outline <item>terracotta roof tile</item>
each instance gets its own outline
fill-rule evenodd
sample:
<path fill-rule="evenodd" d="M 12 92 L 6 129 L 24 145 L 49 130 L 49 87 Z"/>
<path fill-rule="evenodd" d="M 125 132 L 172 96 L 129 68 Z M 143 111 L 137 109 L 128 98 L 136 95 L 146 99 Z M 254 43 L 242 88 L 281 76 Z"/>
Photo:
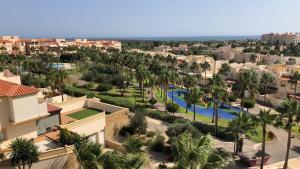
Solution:
<path fill-rule="evenodd" d="M 37 88 L 25 86 L 23 85 L 19 85 L 15 83 L 9 82 L 4 80 L 0 80 L 0 97 L 3 96 L 12 97 L 16 96 L 20 96 L 25 95 L 38 93 L 40 91 Z"/>
<path fill-rule="evenodd" d="M 48 113 L 54 113 L 62 110 L 62 108 L 58 107 L 48 103 L 47 105 Z"/>

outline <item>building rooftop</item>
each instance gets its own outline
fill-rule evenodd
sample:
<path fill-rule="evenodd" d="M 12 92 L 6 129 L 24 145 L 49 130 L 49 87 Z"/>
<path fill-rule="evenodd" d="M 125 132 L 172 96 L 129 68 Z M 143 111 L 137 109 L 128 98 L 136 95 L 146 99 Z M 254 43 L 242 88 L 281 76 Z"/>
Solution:
<path fill-rule="evenodd" d="M 37 88 L 25 86 L 23 85 L 19 85 L 15 83 L 9 82 L 4 80 L 0 80 L 0 97 L 3 96 L 12 97 L 16 96 L 20 96 L 25 95 L 38 93 L 40 91 Z"/>

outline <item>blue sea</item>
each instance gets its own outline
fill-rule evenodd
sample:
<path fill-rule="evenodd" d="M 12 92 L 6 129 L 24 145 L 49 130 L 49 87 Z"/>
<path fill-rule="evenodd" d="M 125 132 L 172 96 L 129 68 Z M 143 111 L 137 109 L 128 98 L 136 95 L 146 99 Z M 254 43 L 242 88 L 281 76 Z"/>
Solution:
<path fill-rule="evenodd" d="M 93 39 L 105 39 L 110 40 L 108 39 L 115 40 L 140 40 L 159 41 L 221 41 L 238 40 L 236 41 L 243 40 L 251 39 L 254 40 L 260 40 L 261 37 L 259 36 L 180 36 L 176 37 L 132 37 L 108 38 L 110 37 L 104 38 L 90 38 Z"/>

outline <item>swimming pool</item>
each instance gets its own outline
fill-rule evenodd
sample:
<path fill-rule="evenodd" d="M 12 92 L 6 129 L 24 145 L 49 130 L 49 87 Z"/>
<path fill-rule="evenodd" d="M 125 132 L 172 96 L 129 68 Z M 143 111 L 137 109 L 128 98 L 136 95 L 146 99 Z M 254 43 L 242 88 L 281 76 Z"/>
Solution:
<path fill-rule="evenodd" d="M 224 103 L 223 105 L 227 108 L 225 109 L 220 108 L 220 104 L 219 107 L 218 111 L 219 113 L 219 118 L 226 119 L 230 120 L 235 118 L 236 116 L 233 115 L 229 112 L 241 112 L 241 109 L 236 107 L 232 106 L 231 107 Z M 205 108 L 199 105 L 196 105 L 196 113 L 202 115 L 210 117 L 214 116 L 213 115 L 213 107 Z M 185 109 L 186 107 L 186 103 L 183 97 L 178 96 L 178 91 L 180 91 L 182 90 L 173 90 L 173 96 L 174 102 L 178 104 Z M 171 100 L 172 96 L 172 91 L 169 91 L 168 94 L 168 96 Z M 191 108 L 188 108 L 189 111 L 193 112 L 193 106 L 189 107 Z M 183 92 L 185 92 L 185 91 L 181 91 Z M 180 95 L 183 96 L 183 94 Z"/>

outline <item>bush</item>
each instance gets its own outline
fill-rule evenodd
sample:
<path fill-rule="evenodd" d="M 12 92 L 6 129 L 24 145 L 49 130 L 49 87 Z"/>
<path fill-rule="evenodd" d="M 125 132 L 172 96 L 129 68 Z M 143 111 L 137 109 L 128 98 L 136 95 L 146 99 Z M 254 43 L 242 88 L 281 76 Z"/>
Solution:
<path fill-rule="evenodd" d="M 152 142 L 150 145 L 150 148 L 152 151 L 161 152 L 164 150 L 164 145 L 165 137 L 161 135 L 158 135 Z"/>
<path fill-rule="evenodd" d="M 155 136 L 157 134 L 153 131 L 148 131 L 146 135 L 147 137 L 151 138 Z"/>
<path fill-rule="evenodd" d="M 201 134 L 198 129 L 195 128 L 191 123 L 192 122 L 188 122 L 180 123 L 177 122 L 175 123 L 167 129 L 166 133 L 171 139 L 171 137 L 175 137 L 179 136 L 184 133 L 187 132 L 188 132 L 192 133 L 193 137 L 197 137 L 201 135 Z"/>
<path fill-rule="evenodd" d="M 151 105 L 153 108 L 153 105 L 157 103 L 157 100 L 153 98 L 148 101 Z"/>
<path fill-rule="evenodd" d="M 134 134 L 138 133 L 139 134 L 145 134 L 147 129 L 147 124 L 145 116 L 143 112 L 135 112 L 133 117 L 130 118 L 129 126 L 132 130 Z"/>
<path fill-rule="evenodd" d="M 97 91 L 102 92 L 106 92 L 112 89 L 114 87 L 112 85 L 105 83 L 100 83 L 97 87 Z"/>
<path fill-rule="evenodd" d="M 192 125 L 200 131 L 205 134 L 212 133 L 216 132 L 215 131 L 215 126 L 213 125 L 209 125 L 211 124 L 204 123 L 197 121 L 198 122 L 193 122 Z M 218 126 L 218 137 L 228 141 L 232 141 L 234 140 L 234 136 L 231 132 L 230 134 L 230 129 L 226 127 Z"/>
<path fill-rule="evenodd" d="M 228 99 L 230 103 L 231 102 L 235 102 L 237 98 L 235 95 L 230 95 Z"/>
<path fill-rule="evenodd" d="M 166 106 L 167 111 L 173 113 L 174 116 L 174 113 L 178 111 L 179 107 L 179 105 L 174 103 L 168 103 Z"/>
<path fill-rule="evenodd" d="M 131 137 L 128 137 L 126 141 L 123 145 L 123 148 L 124 146 L 126 152 L 131 153 L 136 153 L 142 151 L 140 150 L 144 143 L 143 142 L 140 138 L 133 136 L 129 136 Z"/>
<path fill-rule="evenodd" d="M 252 99 L 244 99 L 241 101 L 241 105 L 246 108 L 247 108 L 247 112 L 249 108 L 253 108 L 255 105 L 255 101 Z"/>
<path fill-rule="evenodd" d="M 127 126 L 124 126 L 120 129 L 119 134 L 122 136 L 134 135 L 132 134 L 134 133 L 132 129 L 132 128 L 126 125 Z"/>

